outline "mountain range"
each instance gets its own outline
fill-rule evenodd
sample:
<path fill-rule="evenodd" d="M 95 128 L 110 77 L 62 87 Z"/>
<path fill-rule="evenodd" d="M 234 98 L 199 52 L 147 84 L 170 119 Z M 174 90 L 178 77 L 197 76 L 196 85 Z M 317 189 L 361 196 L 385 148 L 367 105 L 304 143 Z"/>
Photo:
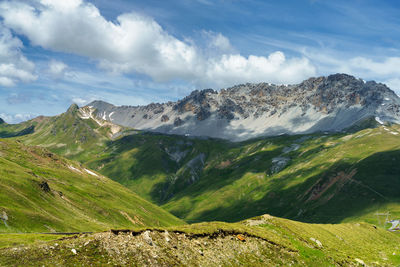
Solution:
<path fill-rule="evenodd" d="M 175 102 L 161 103 L 154 103 L 144 106 L 117 106 L 101 101 L 93 101 L 85 107 L 82 117 L 93 117 L 136 129 L 161 133 L 221 138 L 233 141 L 241 141 L 262 136 L 273 136 L 285 134 L 302 134 L 323 131 L 335 132 L 340 131 L 368 118 L 375 117 L 380 121 L 400 123 L 400 98 L 385 85 L 371 81 L 367 82 L 345 74 L 336 74 L 325 77 L 311 78 L 295 85 L 277 85 L 265 83 L 239 85 L 218 91 L 211 89 L 193 91 L 189 96 Z"/>
<path fill-rule="evenodd" d="M 210 221 L 214 220 L 235 221 L 266 213 L 307 222 L 335 223 L 358 218 L 375 221 L 374 212 L 385 209 L 397 214 L 399 205 L 389 205 L 397 202 L 396 188 L 400 188 L 397 176 L 398 172 L 399 126 L 395 122 L 398 97 L 387 87 L 373 82 L 365 83 L 347 75 L 334 75 L 325 78 L 311 79 L 302 83 L 318 80 L 318 84 L 325 83 L 333 84 L 337 87 L 342 84 L 344 88 L 325 88 L 326 92 L 338 90 L 338 94 L 357 91 L 348 84 L 351 80 L 364 96 L 354 100 L 353 108 L 360 108 L 358 114 L 364 114 L 363 120 L 356 116 L 345 116 L 344 120 L 351 119 L 340 132 L 322 132 L 264 137 L 238 142 L 217 138 L 180 135 L 168 135 L 117 125 L 92 105 L 88 105 L 80 108 L 74 104 L 63 114 L 52 117 L 41 117 L 16 125 L 1 124 L 0 136 L 16 138 L 26 145 L 39 145 L 57 154 L 79 162 L 85 166 L 115 180 L 147 200 L 159 205 L 188 222 Z M 332 106 L 332 114 L 336 108 L 324 101 L 321 106 Z M 330 103 L 339 103 L 339 97 L 334 97 Z M 342 121 L 338 113 L 334 120 Z M 352 205 L 347 204 L 351 198 Z"/>
<path fill-rule="evenodd" d="M 73 104 L 62 114 L 50 117 L 42 116 L 17 124 L 8 124 L 0 120 L 0 167 L 0 232 L 102 231 L 113 228 L 112 232 L 91 234 L 61 241 L 55 236 L 38 236 L 38 240 L 54 240 L 42 245 L 28 235 L 10 237 L 15 244 L 34 244 L 15 251 L 0 237 L 0 264 L 7 265 L 50 264 L 42 255 L 52 253 L 57 264 L 75 263 L 120 264 L 133 261 L 139 265 L 152 263 L 158 265 L 225 264 L 252 263 L 256 266 L 266 264 L 328 265 L 353 265 L 377 262 L 392 265 L 400 263 L 400 254 L 393 246 L 398 243 L 398 236 L 386 231 L 385 218 L 398 218 L 400 214 L 400 124 L 400 98 L 384 84 L 366 82 L 342 73 L 325 77 L 311 78 L 297 85 L 246 84 L 216 91 L 209 89 L 194 92 L 180 101 L 136 107 L 126 106 L 118 107 L 98 100 L 82 107 Z M 373 249 L 381 250 L 381 254 L 370 254 Z M 150 256 L 156 251 L 160 258 Z M 226 258 L 217 257 L 222 252 Z"/>

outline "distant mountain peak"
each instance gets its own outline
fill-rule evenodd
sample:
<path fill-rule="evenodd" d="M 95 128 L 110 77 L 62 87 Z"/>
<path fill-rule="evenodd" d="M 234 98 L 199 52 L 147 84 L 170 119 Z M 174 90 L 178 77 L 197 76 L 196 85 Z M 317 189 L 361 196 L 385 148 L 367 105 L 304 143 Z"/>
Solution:
<path fill-rule="evenodd" d="M 1 117 L 0 120 L 0 124 L 4 124 L 5 122 Z"/>
<path fill-rule="evenodd" d="M 115 106 L 111 104 L 101 100 L 95 100 L 86 105 L 87 106 L 101 107 L 106 108 L 114 107 Z"/>
<path fill-rule="evenodd" d="M 236 141 L 243 140 L 259 136 L 308 133 L 319 131 L 341 131 L 367 118 L 378 117 L 382 120 L 400 123 L 400 98 L 390 89 L 386 85 L 372 81 L 367 82 L 347 74 L 338 73 L 333 75 L 310 78 L 298 84 L 286 85 L 278 85 L 267 83 L 247 83 L 216 91 L 212 89 L 196 90 L 179 101 L 160 104 L 155 102 L 145 106 L 117 106 L 101 101 L 95 101 L 88 105 L 96 109 L 95 116 L 114 123 L 143 130 L 172 134 L 204 136 L 222 138 Z"/>
<path fill-rule="evenodd" d="M 67 111 L 67 113 L 71 113 L 75 112 L 79 110 L 79 106 L 77 104 L 73 103 L 74 104 L 71 104 Z"/>
<path fill-rule="evenodd" d="M 335 73 L 337 74 L 332 74 L 328 76 L 327 75 L 327 80 L 330 81 L 336 81 L 345 80 L 360 81 L 360 79 L 358 79 L 355 77 L 351 75 L 343 73 Z"/>

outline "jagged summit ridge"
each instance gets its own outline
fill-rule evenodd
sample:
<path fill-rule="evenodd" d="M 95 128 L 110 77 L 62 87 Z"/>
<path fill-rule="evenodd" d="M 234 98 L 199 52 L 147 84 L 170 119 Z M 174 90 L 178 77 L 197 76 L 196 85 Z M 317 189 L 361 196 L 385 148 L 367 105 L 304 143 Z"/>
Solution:
<path fill-rule="evenodd" d="M 247 84 L 238 85 L 218 91 L 212 89 L 196 90 L 189 95 L 176 102 L 161 103 L 153 103 L 146 106 L 122 106 L 118 107 L 102 101 L 95 101 L 87 105 L 96 110 L 96 117 L 115 123 L 139 129 L 164 133 L 214 137 L 237 141 L 260 136 L 302 133 L 308 133 L 318 131 L 339 131 L 367 118 L 378 117 L 380 121 L 400 122 L 400 98 L 385 85 L 372 81 L 366 82 L 346 74 L 335 74 L 325 77 L 310 78 L 299 84 L 289 85 L 276 85 L 267 83 Z"/>

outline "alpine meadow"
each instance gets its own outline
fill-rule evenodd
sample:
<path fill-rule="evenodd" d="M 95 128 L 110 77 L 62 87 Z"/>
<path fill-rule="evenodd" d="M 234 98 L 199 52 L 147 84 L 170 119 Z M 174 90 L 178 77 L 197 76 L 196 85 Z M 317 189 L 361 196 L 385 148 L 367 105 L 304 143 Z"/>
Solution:
<path fill-rule="evenodd" d="M 34 0 L 1 0 L 0 6 L 0 266 L 400 266 L 400 38 L 399 3 L 392 1 L 331 2 L 310 0 L 280 2 L 272 1 L 174 1 Z"/>

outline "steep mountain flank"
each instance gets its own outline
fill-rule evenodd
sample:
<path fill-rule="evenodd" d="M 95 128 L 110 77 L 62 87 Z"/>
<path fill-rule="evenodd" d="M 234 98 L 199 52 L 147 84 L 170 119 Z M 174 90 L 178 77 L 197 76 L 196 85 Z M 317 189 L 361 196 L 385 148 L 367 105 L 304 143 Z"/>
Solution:
<path fill-rule="evenodd" d="M 119 184 L 99 174 L 84 167 L 80 164 L 60 157 L 43 148 L 26 146 L 10 140 L 0 139 L 0 232 L 33 232 L 88 231 L 105 230 L 114 227 L 166 226 L 183 223 L 180 220 L 158 207 L 146 201 Z"/>

